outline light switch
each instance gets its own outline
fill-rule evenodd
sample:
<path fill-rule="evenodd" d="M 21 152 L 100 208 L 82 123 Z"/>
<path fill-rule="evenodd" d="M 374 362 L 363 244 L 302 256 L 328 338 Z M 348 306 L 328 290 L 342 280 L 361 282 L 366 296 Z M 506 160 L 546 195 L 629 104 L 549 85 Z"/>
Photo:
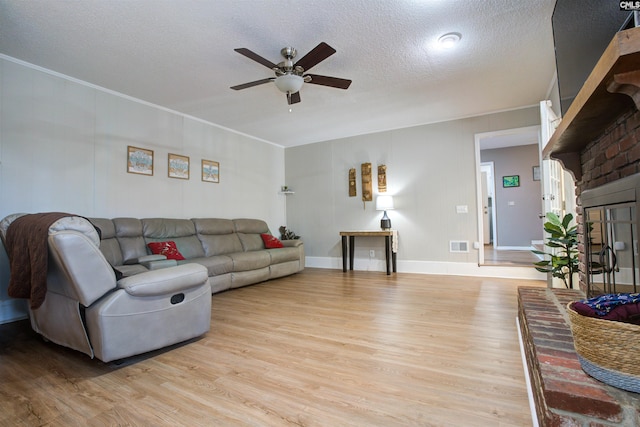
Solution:
<path fill-rule="evenodd" d="M 456 212 L 459 214 L 464 213 L 468 213 L 468 206 L 466 205 L 457 205 L 456 208 Z"/>
<path fill-rule="evenodd" d="M 508 201 L 508 206 L 515 206 L 515 201 Z"/>

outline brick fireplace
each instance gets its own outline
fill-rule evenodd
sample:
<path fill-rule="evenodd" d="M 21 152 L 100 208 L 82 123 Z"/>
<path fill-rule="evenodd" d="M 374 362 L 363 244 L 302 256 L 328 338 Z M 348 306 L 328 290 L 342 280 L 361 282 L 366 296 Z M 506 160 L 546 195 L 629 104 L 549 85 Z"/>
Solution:
<path fill-rule="evenodd" d="M 623 178 L 627 178 L 640 173 L 640 111 L 632 104 L 629 109 L 616 119 L 597 139 L 586 145 L 585 149 L 581 152 L 580 161 L 582 172 L 582 178 L 577 184 L 576 194 L 580 208 L 583 204 L 580 196 L 585 190 L 589 190 L 617 182 Z M 578 210 L 580 266 L 580 289 L 586 292 L 587 288 L 587 280 L 585 272 L 587 271 L 585 227 L 585 219 L 583 209 Z"/>
<path fill-rule="evenodd" d="M 544 151 L 543 157 L 559 159 L 576 178 L 577 216 L 579 240 L 580 274 L 579 289 L 566 290 L 521 288 L 519 292 L 519 324 L 537 418 L 540 426 L 640 426 L 640 394 L 623 391 L 600 382 L 586 375 L 580 367 L 574 347 L 565 306 L 568 302 L 585 297 L 587 289 L 587 261 L 583 205 L 581 196 L 596 192 L 603 187 L 640 173 L 640 31 L 640 27 L 618 32 L 571 105 Z"/>
<path fill-rule="evenodd" d="M 586 291 L 586 270 L 584 226 L 581 198 L 582 193 L 636 174 L 640 172 L 640 72 L 640 27 L 618 32 L 571 105 L 543 152 L 543 157 L 557 159 L 573 174 L 576 184 L 580 261 L 580 288 Z"/>

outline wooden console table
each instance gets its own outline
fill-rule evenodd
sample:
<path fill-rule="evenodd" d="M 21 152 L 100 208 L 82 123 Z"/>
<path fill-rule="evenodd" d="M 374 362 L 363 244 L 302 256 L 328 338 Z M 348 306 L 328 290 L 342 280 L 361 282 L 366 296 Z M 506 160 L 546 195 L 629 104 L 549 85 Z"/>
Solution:
<path fill-rule="evenodd" d="M 397 270 L 396 265 L 396 251 L 393 250 L 394 241 L 393 240 L 394 234 L 398 234 L 393 230 L 376 230 L 374 231 L 341 231 L 339 236 L 342 236 L 342 250 L 343 272 L 347 271 L 347 245 L 349 251 L 349 269 L 353 271 L 354 261 L 355 237 L 385 237 L 386 273 L 390 276 L 390 259 L 394 274 Z M 349 239 L 349 243 L 347 244 L 347 236 Z"/>

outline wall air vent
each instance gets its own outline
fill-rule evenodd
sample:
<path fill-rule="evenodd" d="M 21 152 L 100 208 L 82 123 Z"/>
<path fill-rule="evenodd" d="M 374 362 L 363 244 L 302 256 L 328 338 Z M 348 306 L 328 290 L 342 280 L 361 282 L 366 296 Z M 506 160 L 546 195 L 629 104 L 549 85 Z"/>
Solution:
<path fill-rule="evenodd" d="M 450 252 L 455 253 L 468 253 L 469 251 L 469 242 L 467 241 L 450 241 Z"/>

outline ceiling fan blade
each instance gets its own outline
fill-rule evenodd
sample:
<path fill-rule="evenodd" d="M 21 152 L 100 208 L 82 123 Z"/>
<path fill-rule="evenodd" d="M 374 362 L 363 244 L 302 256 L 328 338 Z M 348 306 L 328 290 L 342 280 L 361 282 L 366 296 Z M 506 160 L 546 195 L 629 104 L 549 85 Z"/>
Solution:
<path fill-rule="evenodd" d="M 236 48 L 235 51 L 271 69 L 275 67 L 277 67 L 277 65 L 270 61 L 266 59 L 246 48 Z"/>
<path fill-rule="evenodd" d="M 291 94 L 292 93 L 287 93 L 287 98 L 289 106 L 290 105 L 301 102 L 300 92 L 298 92 Z"/>
<path fill-rule="evenodd" d="M 295 66 L 300 66 L 306 71 L 310 69 L 336 52 L 337 51 L 327 44 L 322 42 L 296 62 Z"/>
<path fill-rule="evenodd" d="M 304 76 L 308 76 L 312 78 L 308 83 L 326 86 L 343 89 L 347 89 L 350 85 L 352 81 L 350 80 L 339 78 L 312 74 L 308 74 Z"/>
<path fill-rule="evenodd" d="M 263 79 L 238 85 L 230 87 L 232 88 L 230 89 L 239 90 L 249 88 L 255 86 L 273 81 L 275 79 L 273 78 L 267 78 Z"/>

